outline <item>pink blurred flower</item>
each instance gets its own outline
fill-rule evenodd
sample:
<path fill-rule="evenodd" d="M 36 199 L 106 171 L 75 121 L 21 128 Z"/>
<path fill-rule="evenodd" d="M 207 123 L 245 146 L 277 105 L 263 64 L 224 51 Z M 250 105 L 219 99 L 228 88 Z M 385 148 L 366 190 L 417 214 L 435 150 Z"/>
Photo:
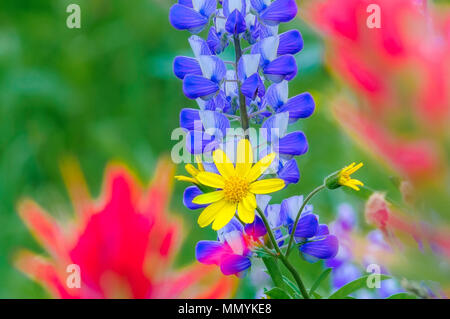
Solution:
<path fill-rule="evenodd" d="M 436 252 L 450 258 L 450 239 L 448 227 L 434 226 L 419 221 L 401 211 L 400 209 L 396 208 L 386 200 L 384 194 L 380 193 L 374 193 L 369 197 L 365 207 L 365 216 L 367 223 L 376 227 L 383 233 L 385 239 L 394 247 L 401 248 L 401 244 L 397 238 L 408 236 L 417 242 L 419 247 L 426 243 Z"/>
<path fill-rule="evenodd" d="M 32 233 L 48 253 L 48 257 L 41 256 L 28 251 L 22 251 L 15 257 L 15 264 L 23 272 L 43 285 L 53 296 L 63 298 L 230 298 L 235 286 L 235 281 L 220 274 L 215 268 L 196 263 L 181 270 L 173 270 L 172 262 L 178 252 L 182 234 L 181 221 L 168 214 L 167 207 L 170 197 L 173 175 L 173 166 L 162 160 L 156 170 L 156 176 L 148 188 L 142 187 L 128 170 L 120 165 L 111 165 L 106 170 L 102 195 L 99 200 L 91 200 L 80 169 L 75 161 L 68 161 L 62 170 L 77 214 L 72 222 L 64 225 L 55 220 L 33 201 L 24 199 L 19 206 L 19 214 Z M 80 288 L 69 288 L 66 282 L 68 277 L 67 266 L 72 264 L 79 265 L 81 281 Z"/>

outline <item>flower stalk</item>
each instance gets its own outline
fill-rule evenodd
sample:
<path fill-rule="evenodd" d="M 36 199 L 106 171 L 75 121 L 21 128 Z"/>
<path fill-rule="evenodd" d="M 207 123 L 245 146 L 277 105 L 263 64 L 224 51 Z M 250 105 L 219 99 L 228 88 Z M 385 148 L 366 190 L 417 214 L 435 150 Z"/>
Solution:
<path fill-rule="evenodd" d="M 299 274 L 286 257 L 281 250 L 269 225 L 267 218 L 259 207 L 256 207 L 257 211 L 262 220 L 267 230 L 269 238 L 277 253 L 277 257 L 279 258 L 292 275 L 304 299 L 308 299 L 310 298 L 308 293 Z"/>
<path fill-rule="evenodd" d="M 249 120 L 246 105 L 246 101 L 245 97 L 242 92 L 240 80 L 237 80 L 239 99 L 240 115 L 241 121 L 241 125 L 245 133 L 245 137 L 248 139 L 249 137 L 248 133 L 249 125 Z M 233 37 L 234 41 L 235 53 L 235 60 L 236 58 L 235 65 L 237 66 L 242 56 L 242 50 L 239 35 L 234 35 Z"/>
<path fill-rule="evenodd" d="M 307 204 L 315 195 L 327 187 L 324 183 L 313 190 L 306 198 L 303 202 L 298 212 L 291 232 L 289 242 L 286 251 L 286 256 L 289 256 L 290 251 L 294 241 L 295 234 L 298 224 L 298 222 L 303 211 Z"/>

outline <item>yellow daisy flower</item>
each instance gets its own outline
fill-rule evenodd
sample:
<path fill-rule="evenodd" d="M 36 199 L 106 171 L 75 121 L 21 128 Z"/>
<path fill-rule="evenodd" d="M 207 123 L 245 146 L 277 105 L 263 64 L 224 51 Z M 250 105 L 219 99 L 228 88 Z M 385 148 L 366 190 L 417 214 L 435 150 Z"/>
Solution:
<path fill-rule="evenodd" d="M 363 165 L 363 163 L 356 164 L 354 161 L 353 163 L 343 168 L 339 171 L 335 173 L 328 177 L 325 181 L 326 186 L 330 189 L 335 189 L 339 187 L 344 186 L 351 188 L 357 191 L 360 190 L 359 186 L 365 185 L 360 181 L 356 179 L 351 179 L 351 175 L 361 168 Z"/>
<path fill-rule="evenodd" d="M 357 186 L 363 186 L 364 184 L 360 181 L 356 179 L 351 179 L 351 174 L 355 173 L 358 170 L 363 166 L 363 163 L 359 163 L 357 166 L 355 162 L 353 162 L 353 163 L 347 166 L 340 170 L 339 174 L 339 178 L 338 182 L 340 185 L 349 187 L 357 191 L 361 189 Z"/>
<path fill-rule="evenodd" d="M 200 227 L 205 227 L 211 224 L 214 230 L 218 230 L 225 226 L 233 217 L 237 211 L 239 219 L 246 224 L 254 222 L 255 216 L 255 210 L 257 206 L 255 194 L 266 194 L 278 191 L 284 187 L 285 183 L 282 179 L 276 178 L 261 180 L 257 180 L 266 170 L 271 164 L 276 157 L 276 153 L 269 154 L 253 165 L 253 153 L 251 143 L 246 139 L 242 139 L 238 142 L 236 163 L 235 167 L 228 157 L 222 150 L 218 149 L 213 152 L 213 160 L 220 174 L 202 171 L 197 174 L 195 178 L 200 184 L 218 189 L 219 190 L 199 195 L 193 199 L 193 203 L 201 205 L 205 204 L 209 204 L 199 216 L 198 221 Z"/>

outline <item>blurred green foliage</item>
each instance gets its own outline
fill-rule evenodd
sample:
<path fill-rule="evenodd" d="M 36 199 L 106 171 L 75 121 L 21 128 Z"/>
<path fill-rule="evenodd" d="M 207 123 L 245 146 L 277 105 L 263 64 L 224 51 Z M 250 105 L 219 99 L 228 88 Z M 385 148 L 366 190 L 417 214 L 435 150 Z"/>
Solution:
<path fill-rule="evenodd" d="M 172 75 L 172 60 L 177 55 L 191 55 L 187 40 L 189 33 L 173 30 L 167 18 L 171 0 L 62 0 L 58 1 L 38 0 L 0 1 L 0 298 L 35 298 L 48 297 L 47 293 L 12 267 L 12 256 L 21 246 L 42 252 L 17 216 L 15 207 L 19 199 L 25 196 L 33 198 L 58 219 L 65 220 L 73 213 L 58 167 L 59 160 L 69 154 L 79 159 L 93 195 L 99 194 L 104 168 L 108 161 L 118 159 L 125 162 L 136 171 L 143 180 L 149 180 L 159 154 L 168 153 L 176 141 L 170 141 L 170 132 L 178 126 L 178 114 L 182 107 L 196 107 L 196 103 L 183 96 L 181 82 Z M 357 175 L 373 188 L 391 190 L 394 197 L 398 196 L 382 168 L 359 151 L 349 139 L 340 132 L 327 110 L 328 95 L 338 89 L 323 65 L 323 45 L 317 35 L 298 20 L 287 26 L 299 28 L 304 36 L 305 48 L 298 56 L 300 73 L 290 86 L 291 96 L 309 90 L 318 101 L 316 113 L 309 119 L 301 121 L 297 126 L 308 135 L 310 151 L 299 159 L 302 177 L 300 183 L 276 194 L 274 202 L 290 195 L 307 193 L 327 175 L 352 161 L 364 161 L 366 167 Z M 196 224 L 197 212 L 191 212 L 182 206 L 182 192 L 185 185 L 177 183 L 172 202 L 173 211 L 185 218 L 187 238 L 177 259 L 178 266 L 194 261 L 194 244 L 201 239 L 213 239 L 215 235 L 211 230 L 198 228 Z M 337 204 L 345 201 L 350 202 L 361 212 L 362 201 L 338 189 L 334 192 L 325 192 L 314 199 L 315 211 L 325 223 L 332 220 Z M 72 2 L 81 5 L 82 29 L 67 29 L 66 24 L 66 6 Z M 310 286 L 322 271 L 321 267 L 304 262 L 294 256 L 295 262 L 305 276 L 306 285 Z M 247 277 L 238 292 L 238 297 L 253 297 L 254 291 Z M 185 171 L 180 165 L 179 172 Z"/>

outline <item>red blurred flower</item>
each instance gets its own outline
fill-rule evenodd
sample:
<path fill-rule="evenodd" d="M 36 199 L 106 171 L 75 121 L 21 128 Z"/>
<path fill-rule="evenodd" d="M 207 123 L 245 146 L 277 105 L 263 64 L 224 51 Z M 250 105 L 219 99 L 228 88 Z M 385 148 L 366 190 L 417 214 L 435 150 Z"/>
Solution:
<path fill-rule="evenodd" d="M 234 279 L 223 276 L 215 268 L 196 263 L 182 270 L 173 270 L 172 265 L 173 259 L 179 251 L 181 236 L 181 222 L 168 214 L 167 209 L 173 176 L 173 166 L 165 161 L 161 161 L 156 171 L 156 175 L 149 188 L 143 188 L 126 168 L 120 165 L 109 166 L 106 171 L 102 196 L 99 201 L 92 200 L 88 194 L 81 171 L 75 161 L 70 161 L 64 166 L 63 173 L 77 214 L 74 222 L 62 226 L 31 200 L 25 200 L 19 204 L 19 215 L 51 257 L 43 257 L 27 251 L 20 252 L 15 260 L 16 267 L 46 287 L 53 296 L 64 298 L 221 298 L 230 297 L 235 285 Z M 67 267 L 72 264 L 79 265 L 81 282 L 80 288 L 71 288 L 66 283 L 68 276 Z"/>
<path fill-rule="evenodd" d="M 306 10 L 307 19 L 322 32 L 327 46 L 327 61 L 330 69 L 357 94 L 357 110 L 349 107 L 356 104 L 348 99 L 345 102 L 334 100 L 336 118 L 340 123 L 394 170 L 401 173 L 403 177 L 422 180 L 445 176 L 445 151 L 442 147 L 444 140 L 449 138 L 448 124 L 450 119 L 450 38 L 450 12 L 444 7 L 428 7 L 426 0 L 311 0 Z M 368 10 L 369 5 L 379 5 L 381 28 L 368 28 L 367 20 L 373 12 Z"/>

